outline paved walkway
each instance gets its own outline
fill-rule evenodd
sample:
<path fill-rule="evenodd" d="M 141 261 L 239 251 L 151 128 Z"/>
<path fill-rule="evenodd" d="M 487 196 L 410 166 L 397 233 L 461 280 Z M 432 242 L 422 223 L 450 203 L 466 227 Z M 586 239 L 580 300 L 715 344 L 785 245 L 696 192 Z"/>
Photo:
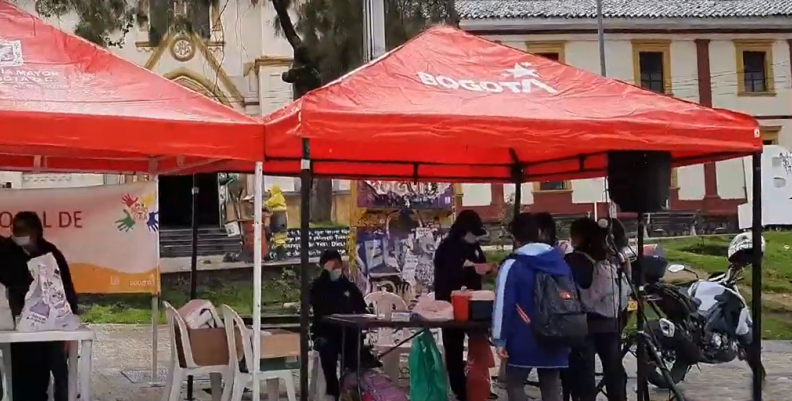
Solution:
<path fill-rule="evenodd" d="M 94 401 L 159 401 L 163 388 L 150 385 L 152 339 L 150 326 L 128 325 L 93 325 L 93 329 L 97 331 L 97 341 L 94 347 Z M 682 387 L 689 401 L 750 401 L 751 373 L 744 362 L 736 361 L 725 365 L 703 366 L 700 371 L 695 368 L 691 371 Z M 764 401 L 792 400 L 792 344 L 787 342 L 766 342 L 763 357 L 768 374 L 764 395 Z M 169 341 L 164 326 L 158 330 L 160 373 L 160 381 L 164 380 L 166 363 L 170 357 Z M 633 378 L 628 388 L 632 391 L 631 400 L 635 400 L 634 389 L 635 360 L 630 358 L 625 363 L 629 375 Z M 208 387 L 208 382 L 197 381 L 196 400 L 202 401 L 211 399 L 202 389 Z M 667 394 L 655 393 L 652 401 L 669 399 Z M 536 389 L 528 388 L 529 396 L 538 397 Z M 505 392 L 496 388 L 501 400 L 506 400 Z"/>

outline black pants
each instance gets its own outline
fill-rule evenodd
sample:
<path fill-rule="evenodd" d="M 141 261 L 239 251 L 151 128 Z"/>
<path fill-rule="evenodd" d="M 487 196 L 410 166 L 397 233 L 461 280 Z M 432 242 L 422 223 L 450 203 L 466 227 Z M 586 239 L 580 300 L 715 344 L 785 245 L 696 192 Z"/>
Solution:
<path fill-rule="evenodd" d="M 53 343 L 52 358 L 51 371 L 54 383 L 54 401 L 68 401 L 68 354 L 65 349 L 65 343 L 60 342 L 58 343 Z"/>
<path fill-rule="evenodd" d="M 591 333 L 585 345 L 573 348 L 570 354 L 568 378 L 566 385 L 570 386 L 570 391 L 573 401 L 595 401 L 597 396 L 596 389 L 595 366 L 596 356 L 601 360 L 608 398 L 608 401 L 626 401 L 626 374 L 622 363 L 620 337 L 620 333 L 615 332 L 611 333 Z"/>
<path fill-rule="evenodd" d="M 451 389 L 454 393 L 458 401 L 467 401 L 465 365 L 464 356 L 464 347 L 465 331 L 456 329 L 442 329 L 443 346 L 445 353 L 445 361 Z"/>
<path fill-rule="evenodd" d="M 348 330 L 344 339 L 345 344 L 342 356 L 342 340 L 340 336 L 325 337 L 317 340 L 318 344 L 316 348 L 319 353 L 321 361 L 321 365 L 326 383 L 326 391 L 328 395 L 333 396 L 337 401 L 340 395 L 340 388 L 339 377 L 337 372 L 339 357 L 341 355 L 344 362 L 344 369 L 357 370 L 358 354 L 358 346 L 361 340 L 359 332 Z"/>
<path fill-rule="evenodd" d="M 28 401 L 47 401 L 51 370 L 53 358 L 53 350 L 59 345 L 63 349 L 62 343 L 17 343 L 11 344 L 12 362 L 13 399 Z"/>

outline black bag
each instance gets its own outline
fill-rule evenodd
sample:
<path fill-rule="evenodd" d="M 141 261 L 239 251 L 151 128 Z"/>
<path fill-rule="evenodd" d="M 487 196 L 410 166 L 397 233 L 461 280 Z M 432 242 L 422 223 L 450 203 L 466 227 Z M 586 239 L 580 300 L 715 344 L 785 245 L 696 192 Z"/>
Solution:
<path fill-rule="evenodd" d="M 558 275 L 552 275 L 541 271 L 536 273 L 534 287 L 534 309 L 531 323 L 532 329 L 538 343 L 559 346 L 574 346 L 582 343 L 588 332 L 587 316 L 579 297 L 576 285 L 572 279 L 566 276 Z"/>

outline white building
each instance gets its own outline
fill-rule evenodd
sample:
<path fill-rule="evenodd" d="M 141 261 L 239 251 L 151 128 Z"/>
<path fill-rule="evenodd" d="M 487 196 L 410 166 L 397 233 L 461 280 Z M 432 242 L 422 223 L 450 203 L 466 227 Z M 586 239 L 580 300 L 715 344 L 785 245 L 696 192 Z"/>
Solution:
<path fill-rule="evenodd" d="M 731 109 L 755 116 L 764 129 L 765 142 L 792 148 L 792 66 L 789 61 L 792 50 L 792 1 L 767 2 L 752 0 L 711 1 L 699 0 L 603 0 L 607 76 L 708 106 Z M 462 28 L 510 46 L 548 57 L 585 70 L 601 73 L 598 40 L 595 0 L 569 0 L 555 1 L 457 0 Z M 736 215 L 736 206 L 746 202 L 746 189 L 743 159 L 678 168 L 673 178 L 670 205 L 673 210 L 700 210 L 706 213 Z M 522 201 L 536 210 L 564 214 L 582 214 L 593 211 L 595 202 L 603 202 L 604 179 L 591 179 L 562 182 L 525 184 Z M 472 207 L 492 216 L 513 192 L 513 187 L 497 185 L 464 185 L 463 207 Z M 605 206 L 600 203 L 599 212 L 605 212 Z"/>
<path fill-rule="evenodd" d="M 731 0 L 727 1 L 689 0 L 604 0 L 607 75 L 691 101 L 747 113 L 761 121 L 767 142 L 792 147 L 792 63 L 792 3 L 788 1 Z M 269 1 L 226 1 L 202 10 L 183 10 L 183 2 L 172 0 L 151 0 L 148 21 L 158 21 L 156 14 L 172 7 L 192 20 L 196 33 L 188 34 L 169 27 L 135 26 L 123 38 L 124 47 L 110 49 L 126 59 L 251 116 L 261 116 L 280 107 L 292 98 L 291 86 L 281 81 L 281 75 L 290 65 L 292 51 L 285 39 L 276 36 L 273 27 L 275 13 Z M 462 29 L 593 72 L 600 73 L 594 0 L 457 0 Z M 745 202 L 746 190 L 743 159 L 680 168 L 676 171 L 670 205 L 675 210 L 700 210 L 712 214 L 736 214 L 736 206 Z M 604 181 L 600 179 L 525 184 L 522 201 L 535 209 L 561 214 L 582 214 L 593 211 L 594 204 L 604 199 Z M 0 173 L 0 183 L 16 188 L 95 185 L 118 182 L 118 177 L 86 174 L 50 174 Z M 514 188 L 507 185 L 470 185 L 463 185 L 463 206 L 478 209 L 486 219 L 497 218 Z M 179 210 L 189 203 L 189 177 L 162 179 L 160 198 L 163 224 L 167 225 L 168 204 Z M 202 179 L 200 196 L 212 203 L 219 197 L 215 176 Z M 277 183 L 286 191 L 296 190 L 295 179 L 266 177 L 266 185 Z M 48 21 L 66 31 L 73 31 L 77 19 L 69 16 Z M 200 218 L 205 225 L 221 221 L 219 209 Z M 182 225 L 185 216 L 173 216 L 173 225 Z M 33 12 L 33 1 L 18 1 Z M 159 44 L 151 43 L 152 36 L 162 36 Z M 348 188 L 348 184 L 339 182 L 339 188 Z"/>

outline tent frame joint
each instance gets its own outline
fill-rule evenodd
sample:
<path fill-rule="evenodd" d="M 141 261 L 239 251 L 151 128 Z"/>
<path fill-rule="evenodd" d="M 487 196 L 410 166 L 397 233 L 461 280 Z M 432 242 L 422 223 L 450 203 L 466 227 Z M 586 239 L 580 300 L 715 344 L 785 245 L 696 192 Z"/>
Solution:
<path fill-rule="evenodd" d="M 509 151 L 511 158 L 513 162 L 511 176 L 512 174 L 512 179 L 515 185 L 521 185 L 523 181 L 525 164 L 521 163 L 517 155 L 515 150 L 510 148 Z"/>

